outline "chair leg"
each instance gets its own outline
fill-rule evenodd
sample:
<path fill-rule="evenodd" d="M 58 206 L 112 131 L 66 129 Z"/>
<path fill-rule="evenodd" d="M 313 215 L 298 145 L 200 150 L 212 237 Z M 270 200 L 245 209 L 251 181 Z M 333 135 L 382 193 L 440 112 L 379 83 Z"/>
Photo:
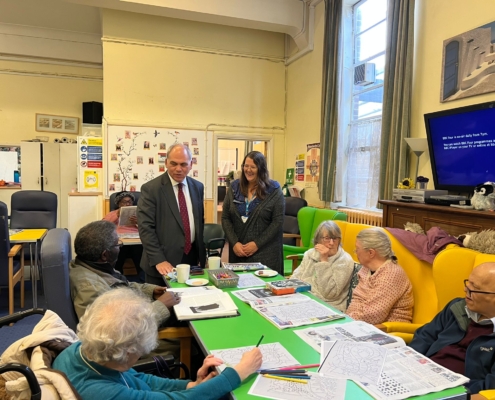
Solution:
<path fill-rule="evenodd" d="M 191 337 L 184 337 L 180 338 L 180 362 L 181 362 L 187 366 L 190 371 L 191 371 Z M 181 370 L 180 377 L 183 378 L 185 377 L 184 371 Z"/>
<path fill-rule="evenodd" d="M 13 314 L 14 310 L 14 279 L 13 262 L 13 258 L 9 256 L 9 268 L 8 266 L 9 271 L 8 276 L 9 296 L 9 315 Z"/>
<path fill-rule="evenodd" d="M 21 262 L 20 269 L 21 273 L 20 277 L 21 291 L 21 308 L 24 308 L 25 304 L 25 292 L 24 273 L 24 252 L 22 248 L 21 253 Z"/>

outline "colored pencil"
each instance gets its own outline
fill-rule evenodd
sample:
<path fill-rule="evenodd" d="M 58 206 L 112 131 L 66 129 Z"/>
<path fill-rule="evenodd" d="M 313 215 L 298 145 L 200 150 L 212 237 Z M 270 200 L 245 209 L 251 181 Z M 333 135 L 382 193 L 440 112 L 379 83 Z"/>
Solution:
<path fill-rule="evenodd" d="M 259 346 L 261 343 L 264 337 L 264 335 L 262 335 L 257 344 L 256 347 L 260 347 Z"/>
<path fill-rule="evenodd" d="M 265 374 L 267 375 L 262 375 L 267 378 L 281 380 L 294 382 L 298 383 L 307 384 L 307 380 L 301 379 L 288 378 L 275 375 L 271 375 Z"/>
<path fill-rule="evenodd" d="M 320 367 L 320 364 L 310 364 L 308 365 L 292 366 L 290 367 L 280 368 L 277 370 L 290 370 L 303 369 L 307 368 Z"/>
<path fill-rule="evenodd" d="M 268 375 L 271 376 L 273 375 L 274 376 L 287 378 L 294 379 L 303 379 L 305 380 L 310 379 L 312 378 L 308 375 L 296 375 L 288 374 L 290 375 L 276 374 L 261 374 L 264 376 Z"/>
<path fill-rule="evenodd" d="M 288 370 L 260 370 L 259 373 L 264 374 L 273 374 L 292 375 L 305 375 L 307 376 L 306 370 L 292 370 L 294 371 Z"/>

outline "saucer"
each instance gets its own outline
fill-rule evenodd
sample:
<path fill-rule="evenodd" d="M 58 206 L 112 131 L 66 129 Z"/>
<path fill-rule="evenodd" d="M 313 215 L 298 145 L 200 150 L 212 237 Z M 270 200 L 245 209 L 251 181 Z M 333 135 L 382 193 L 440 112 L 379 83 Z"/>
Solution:
<path fill-rule="evenodd" d="M 254 272 L 254 274 L 260 277 L 268 278 L 269 277 L 273 277 L 279 274 L 278 273 L 277 271 L 266 269 L 268 270 L 259 270 Z"/>
<path fill-rule="evenodd" d="M 208 284 L 210 282 L 206 279 L 198 278 L 194 279 L 190 279 L 185 282 L 188 286 L 204 286 Z"/>

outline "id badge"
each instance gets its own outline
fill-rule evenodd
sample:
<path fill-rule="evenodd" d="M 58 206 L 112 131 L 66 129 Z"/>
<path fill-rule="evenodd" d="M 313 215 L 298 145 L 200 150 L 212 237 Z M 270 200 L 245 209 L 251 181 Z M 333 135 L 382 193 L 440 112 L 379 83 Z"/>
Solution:
<path fill-rule="evenodd" d="M 248 219 L 248 217 L 246 216 L 241 216 L 241 218 L 244 224 Z"/>

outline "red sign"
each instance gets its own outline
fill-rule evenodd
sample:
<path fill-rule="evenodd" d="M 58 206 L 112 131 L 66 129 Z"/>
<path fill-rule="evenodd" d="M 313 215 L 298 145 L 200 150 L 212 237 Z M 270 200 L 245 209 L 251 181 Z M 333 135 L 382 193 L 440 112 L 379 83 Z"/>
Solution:
<path fill-rule="evenodd" d="M 88 161 L 87 166 L 89 168 L 102 168 L 102 161 Z"/>

